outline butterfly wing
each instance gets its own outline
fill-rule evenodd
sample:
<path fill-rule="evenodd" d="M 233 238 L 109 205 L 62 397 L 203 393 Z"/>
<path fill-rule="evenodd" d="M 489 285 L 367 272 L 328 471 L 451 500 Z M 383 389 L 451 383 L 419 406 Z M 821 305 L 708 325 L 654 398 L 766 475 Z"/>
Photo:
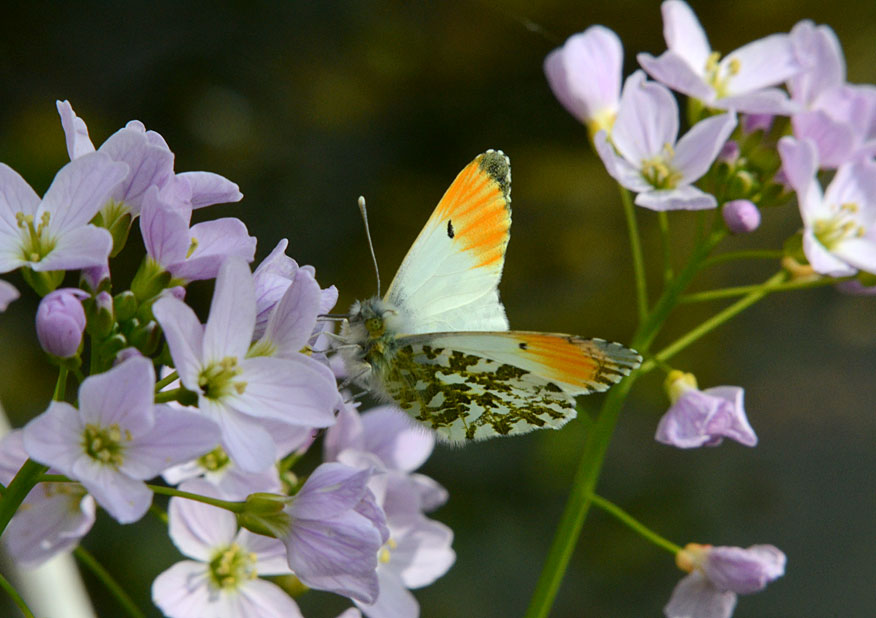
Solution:
<path fill-rule="evenodd" d="M 619 344 L 567 335 L 513 331 L 509 332 L 452 332 L 398 337 L 390 370 L 382 378 L 385 392 L 417 420 L 434 429 L 441 437 L 453 442 L 525 433 L 538 428 L 558 428 L 576 416 L 574 396 L 605 390 L 640 365 L 641 356 Z"/>
<path fill-rule="evenodd" d="M 498 293 L 506 249 L 510 236 L 511 212 L 510 207 L 510 162 L 501 151 L 490 150 L 477 157 L 462 170 L 447 190 L 403 261 L 384 298 L 386 302 L 403 310 L 407 317 L 406 332 L 413 334 L 457 330 L 508 330 L 508 323 Z"/>

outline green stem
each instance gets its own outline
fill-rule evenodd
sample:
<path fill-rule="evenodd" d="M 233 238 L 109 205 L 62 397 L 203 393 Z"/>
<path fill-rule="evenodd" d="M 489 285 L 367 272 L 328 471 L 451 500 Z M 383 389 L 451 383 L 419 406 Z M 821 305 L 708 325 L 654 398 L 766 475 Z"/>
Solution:
<path fill-rule="evenodd" d="M 635 280 L 637 307 L 639 322 L 644 320 L 648 310 L 648 301 L 647 286 L 641 242 L 633 202 L 629 191 L 619 185 L 620 193 L 627 225 L 632 256 Z"/>
<path fill-rule="evenodd" d="M 15 604 L 26 618 L 34 618 L 34 615 L 13 585 L 0 573 L 0 587 L 7 592 L 7 593 L 12 599 Z"/>
<path fill-rule="evenodd" d="M 762 290 L 766 284 L 761 283 L 752 285 L 740 286 L 712 290 L 684 295 L 679 298 L 679 302 L 683 303 L 700 302 L 736 296 L 741 296 Z M 766 289 L 767 293 L 820 287 L 839 283 L 855 278 L 851 277 L 842 278 L 823 277 L 813 280 L 802 280 L 778 283 Z"/>
<path fill-rule="evenodd" d="M 74 549 L 74 554 L 79 561 L 95 575 L 116 599 L 123 608 L 127 614 L 133 618 L 146 618 L 145 614 L 138 608 L 128 594 L 106 569 L 86 550 L 83 547 L 79 546 Z"/>
<path fill-rule="evenodd" d="M 591 496 L 592 503 L 613 516 L 642 536 L 673 554 L 678 553 L 682 548 L 656 533 L 648 528 L 625 511 L 615 504 L 595 494 Z"/>
<path fill-rule="evenodd" d="M 750 259 L 759 259 L 780 260 L 786 254 L 781 250 L 748 250 L 744 251 L 728 252 L 713 256 L 704 261 L 702 265 L 704 268 L 728 261 L 732 261 Z"/>
<path fill-rule="evenodd" d="M 68 374 L 68 368 L 62 364 L 59 368 L 59 373 L 53 395 L 53 401 L 63 401 L 66 395 L 66 386 Z"/>
<path fill-rule="evenodd" d="M 2 534 L 14 514 L 36 483 L 38 478 L 49 468 L 28 458 L 8 486 L 0 502 L 0 534 Z"/>
<path fill-rule="evenodd" d="M 643 364 L 639 371 L 649 371 L 659 362 L 664 362 L 691 344 L 766 296 L 771 291 L 771 287 L 779 283 L 789 276 L 784 270 L 774 275 L 754 291 L 702 323 L 654 355 L 654 359 L 650 359 Z"/>
<path fill-rule="evenodd" d="M 661 210 L 658 214 L 658 220 L 661 234 L 663 254 L 663 265 L 664 285 L 668 286 L 673 277 L 673 270 L 671 256 L 671 240 L 670 238 L 668 212 Z"/>
<path fill-rule="evenodd" d="M 581 459 L 574 477 L 569 495 L 544 566 L 524 618 L 547 618 L 579 536 L 591 503 L 593 493 L 604 459 L 605 454 L 624 401 L 637 376 L 635 371 L 608 392 L 600 414 L 586 438 Z"/>
<path fill-rule="evenodd" d="M 232 502 L 209 497 L 159 485 L 147 484 L 147 487 L 155 493 L 175 497 L 180 497 L 200 502 L 230 511 L 236 513 L 244 512 L 245 502 Z"/>
<path fill-rule="evenodd" d="M 172 371 L 169 375 L 162 379 L 157 381 L 154 389 L 156 393 L 160 391 L 167 386 L 179 378 L 177 371 Z"/>
<path fill-rule="evenodd" d="M 164 403 L 178 400 L 190 392 L 182 386 L 178 388 L 167 391 L 156 392 L 154 396 L 154 403 Z"/>

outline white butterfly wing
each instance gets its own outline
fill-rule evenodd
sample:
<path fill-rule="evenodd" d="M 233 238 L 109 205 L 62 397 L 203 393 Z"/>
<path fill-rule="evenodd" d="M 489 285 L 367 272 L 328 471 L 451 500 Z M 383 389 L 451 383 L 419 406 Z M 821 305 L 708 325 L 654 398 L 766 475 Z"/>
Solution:
<path fill-rule="evenodd" d="M 477 157 L 461 171 L 444 195 L 403 261 L 384 298 L 391 305 L 398 307 L 406 316 L 405 332 L 412 334 L 460 330 L 471 331 L 500 331 L 508 329 L 508 322 L 497 292 L 510 233 L 510 162 L 501 151 L 490 150 Z"/>

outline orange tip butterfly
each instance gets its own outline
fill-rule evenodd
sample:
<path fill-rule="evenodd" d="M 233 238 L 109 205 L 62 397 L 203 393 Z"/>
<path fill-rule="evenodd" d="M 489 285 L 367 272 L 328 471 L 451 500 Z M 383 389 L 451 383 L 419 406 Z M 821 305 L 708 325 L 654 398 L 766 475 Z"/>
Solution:
<path fill-rule="evenodd" d="M 525 433 L 540 428 L 559 428 L 576 416 L 575 396 L 604 391 L 640 365 L 642 356 L 621 344 L 563 334 L 511 331 L 498 291 L 511 229 L 510 161 L 502 151 L 488 150 L 465 167 L 451 184 L 410 249 L 384 297 L 355 302 L 341 332 L 339 349 L 352 380 L 378 397 L 393 402 L 446 441 L 455 443 Z"/>

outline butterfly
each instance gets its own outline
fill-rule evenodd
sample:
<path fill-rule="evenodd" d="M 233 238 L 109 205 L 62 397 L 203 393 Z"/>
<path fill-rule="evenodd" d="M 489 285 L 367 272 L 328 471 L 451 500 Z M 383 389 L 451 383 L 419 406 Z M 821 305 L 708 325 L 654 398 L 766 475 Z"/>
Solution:
<path fill-rule="evenodd" d="M 641 365 L 640 354 L 617 343 L 562 334 L 511 330 L 498 291 L 511 229 L 510 160 L 501 150 L 487 150 L 465 167 L 451 184 L 409 250 L 384 297 L 354 302 L 341 330 L 339 348 L 351 380 L 381 399 L 395 402 L 413 418 L 436 432 L 439 438 L 454 443 L 525 433 L 538 428 L 559 428 L 576 416 L 575 396 L 604 391 Z"/>

